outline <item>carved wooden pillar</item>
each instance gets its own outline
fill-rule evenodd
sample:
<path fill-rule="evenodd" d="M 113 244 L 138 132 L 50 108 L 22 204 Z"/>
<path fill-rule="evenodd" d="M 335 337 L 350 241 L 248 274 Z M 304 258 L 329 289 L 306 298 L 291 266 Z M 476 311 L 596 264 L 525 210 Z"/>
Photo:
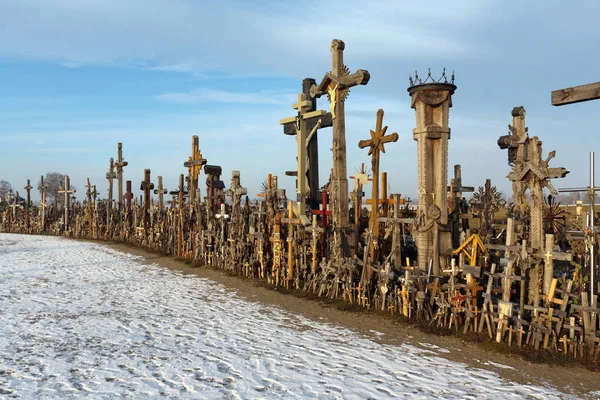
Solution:
<path fill-rule="evenodd" d="M 426 270 L 430 259 L 433 261 L 433 273 L 439 276 L 441 257 L 452 250 L 451 234 L 448 227 L 447 198 L 446 194 L 448 177 L 448 142 L 450 138 L 449 117 L 449 110 L 452 105 L 451 97 L 456 89 L 453 75 L 449 83 L 444 73 L 439 81 L 432 79 L 430 74 L 423 82 L 417 74 L 408 89 L 411 99 L 411 107 L 416 111 L 416 126 L 413 132 L 413 138 L 417 141 L 418 157 L 419 212 L 418 227 L 416 234 L 420 268 Z M 446 266 L 442 260 L 442 267 Z"/>

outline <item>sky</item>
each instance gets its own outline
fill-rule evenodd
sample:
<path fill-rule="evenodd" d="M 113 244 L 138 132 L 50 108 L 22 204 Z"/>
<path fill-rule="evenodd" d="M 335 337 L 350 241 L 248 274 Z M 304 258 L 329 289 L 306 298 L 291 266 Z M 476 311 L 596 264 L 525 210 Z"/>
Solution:
<path fill-rule="evenodd" d="M 232 170 L 240 170 L 242 183 L 253 198 L 269 173 L 279 176 L 279 183 L 293 199 L 296 179 L 285 176 L 285 170 L 296 170 L 296 139 L 284 134 L 278 120 L 292 116 L 303 77 L 320 79 L 331 70 L 331 39 L 345 41 L 344 61 L 352 72 L 363 68 L 371 73 L 368 85 L 353 88 L 346 102 L 346 127 L 348 175 L 371 163 L 367 149 L 358 149 L 358 140 L 370 138 L 369 131 L 375 127 L 377 109 L 385 109 L 384 125 L 401 136 L 397 142 L 388 144 L 381 158 L 381 171 L 388 171 L 389 192 L 417 198 L 417 145 L 411 136 L 416 121 L 407 91 L 409 74 L 455 72 L 457 88 L 450 113 L 449 177 L 455 164 L 462 164 L 463 185 L 483 186 L 487 177 L 502 191 L 510 195 L 506 150 L 499 150 L 496 138 L 507 133 L 513 107 L 523 105 L 530 135 L 541 138 L 544 151 L 558 150 L 550 165 L 572 171 L 565 179 L 553 181 L 555 188 L 587 185 L 589 181 L 589 152 L 596 150 L 598 100 L 560 107 L 550 106 L 550 91 L 598 81 L 600 60 L 600 4 L 596 1 L 452 1 L 366 1 L 290 2 L 277 1 L 109 0 L 0 0 L 0 177 L 22 192 L 28 178 L 36 186 L 40 176 L 50 171 L 68 174 L 82 199 L 86 177 L 96 184 L 101 197 L 106 197 L 109 157 L 116 158 L 118 142 L 122 142 L 126 162 L 124 176 L 137 190 L 145 168 L 151 168 L 153 179 L 160 174 L 169 190 L 176 189 L 179 174 L 188 172 L 182 165 L 191 153 L 191 135 L 199 135 L 201 151 L 208 163 L 223 166 L 222 179 L 228 187 Z M 321 185 L 327 181 L 331 167 L 331 127 L 319 131 Z M 318 101 L 319 109 L 330 109 L 325 97 Z"/>

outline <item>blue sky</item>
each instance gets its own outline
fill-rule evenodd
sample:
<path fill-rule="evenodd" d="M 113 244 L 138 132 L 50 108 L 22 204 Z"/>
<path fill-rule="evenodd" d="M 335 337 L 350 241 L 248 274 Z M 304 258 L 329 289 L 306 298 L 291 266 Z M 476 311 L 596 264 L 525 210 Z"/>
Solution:
<path fill-rule="evenodd" d="M 209 163 L 223 166 L 223 179 L 228 186 L 232 170 L 241 170 L 242 183 L 253 197 L 269 172 L 280 176 L 280 183 L 293 198 L 294 180 L 283 173 L 295 169 L 296 140 L 283 134 L 278 120 L 294 115 L 293 105 L 305 76 L 320 80 L 331 67 L 330 41 L 335 38 L 346 41 L 345 62 L 351 70 L 366 69 L 372 75 L 368 85 L 353 89 L 346 103 L 346 128 L 349 174 L 370 161 L 365 150 L 358 149 L 358 140 L 368 138 L 379 108 L 385 109 L 384 124 L 401 139 L 387 146 L 380 170 L 388 172 L 390 192 L 416 197 L 417 185 L 416 143 L 411 139 L 415 120 L 407 92 L 409 74 L 441 73 L 442 68 L 455 72 L 457 89 L 452 101 L 449 171 L 456 162 L 463 165 L 463 183 L 478 187 L 488 178 L 503 191 L 509 192 L 507 154 L 496 146 L 497 137 L 506 133 L 513 106 L 524 105 L 531 136 L 540 136 L 546 152 L 558 150 L 551 166 L 563 166 L 572 172 L 567 178 L 553 183 L 557 187 L 588 185 L 588 152 L 596 149 L 599 101 L 560 107 L 550 106 L 551 90 L 599 81 L 600 3 L 593 1 L 566 2 L 562 1 L 377 1 L 370 5 L 363 1 L 294 2 L 274 1 L 110 0 L 101 1 L 57 0 L 0 0 L 0 176 L 20 191 L 29 177 L 36 184 L 40 175 L 54 171 L 69 174 L 82 199 L 87 176 L 105 198 L 109 157 L 116 157 L 117 142 L 124 142 L 125 176 L 138 189 L 145 167 L 164 178 L 165 186 L 174 190 L 190 151 L 191 135 L 199 135 L 202 153 Z M 331 166 L 331 128 L 320 131 L 321 184 L 327 180 Z M 329 109 L 325 98 L 318 107 Z"/>

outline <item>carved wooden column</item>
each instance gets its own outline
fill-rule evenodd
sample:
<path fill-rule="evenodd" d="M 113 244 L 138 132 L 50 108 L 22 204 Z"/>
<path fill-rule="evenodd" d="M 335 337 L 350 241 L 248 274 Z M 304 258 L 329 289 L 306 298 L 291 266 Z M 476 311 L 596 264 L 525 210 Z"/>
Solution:
<path fill-rule="evenodd" d="M 414 79 L 410 77 L 410 85 L 408 91 L 412 99 L 411 106 L 416 112 L 416 127 L 413 131 L 413 138 L 417 141 L 418 157 L 419 217 L 417 221 L 416 239 L 418 250 L 419 267 L 423 270 L 427 269 L 429 260 L 433 260 L 433 273 L 438 276 L 440 272 L 440 258 L 452 250 L 451 234 L 448 228 L 447 198 L 446 194 L 448 177 L 448 142 L 450 138 L 449 117 L 449 110 L 452 105 L 451 97 L 456 89 L 454 82 L 454 74 L 449 82 L 444 72 L 440 80 L 434 80 L 429 73 L 426 79 L 421 80 L 416 73 Z"/>

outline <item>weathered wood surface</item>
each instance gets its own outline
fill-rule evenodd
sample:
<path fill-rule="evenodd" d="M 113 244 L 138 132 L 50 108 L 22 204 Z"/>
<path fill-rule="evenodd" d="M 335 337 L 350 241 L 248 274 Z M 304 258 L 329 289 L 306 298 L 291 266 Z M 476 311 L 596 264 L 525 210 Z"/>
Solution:
<path fill-rule="evenodd" d="M 571 104 L 593 100 L 600 99 L 600 82 L 588 84 L 551 91 L 551 102 L 553 106 L 559 106 Z"/>

